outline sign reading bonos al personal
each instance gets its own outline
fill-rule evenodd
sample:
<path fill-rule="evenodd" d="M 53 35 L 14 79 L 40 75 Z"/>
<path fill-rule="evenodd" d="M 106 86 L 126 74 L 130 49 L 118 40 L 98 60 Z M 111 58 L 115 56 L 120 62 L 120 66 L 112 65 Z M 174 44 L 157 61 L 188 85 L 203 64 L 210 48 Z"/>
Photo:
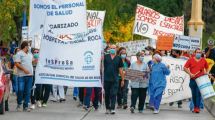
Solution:
<path fill-rule="evenodd" d="M 29 34 L 32 35 L 40 35 L 44 32 L 44 28 L 49 32 L 55 35 L 62 35 L 69 34 L 73 33 L 73 34 L 87 31 L 86 12 L 86 0 L 31 0 L 30 5 L 30 15 Z"/>
<path fill-rule="evenodd" d="M 133 33 L 136 34 L 143 36 L 145 36 L 153 39 L 157 39 L 157 36 L 174 36 L 174 34 L 183 35 L 184 33 L 184 18 L 183 16 L 173 17 L 168 17 L 163 15 L 156 11 L 152 9 L 138 4 L 136 9 L 136 13 L 134 27 Z"/>

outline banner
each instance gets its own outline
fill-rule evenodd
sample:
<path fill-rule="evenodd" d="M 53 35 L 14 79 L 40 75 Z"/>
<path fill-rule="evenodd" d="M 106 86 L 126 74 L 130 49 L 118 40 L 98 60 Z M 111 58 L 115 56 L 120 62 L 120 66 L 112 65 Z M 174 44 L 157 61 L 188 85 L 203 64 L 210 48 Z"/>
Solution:
<path fill-rule="evenodd" d="M 63 41 L 47 34 L 42 35 L 42 40 L 40 53 L 39 58 L 39 62 L 37 66 L 36 75 L 36 84 L 52 84 L 65 86 L 88 87 L 101 87 L 100 72 L 101 50 L 101 34 L 99 34 L 95 32 L 91 34 L 83 39 L 79 39 L 71 41 Z"/>
<path fill-rule="evenodd" d="M 88 24 L 88 32 L 76 34 L 72 39 L 63 38 L 63 39 L 53 37 L 48 34 L 43 34 L 42 39 L 41 48 L 39 57 L 40 57 L 39 63 L 37 67 L 36 74 L 36 84 L 52 84 L 65 86 L 86 87 L 101 87 L 100 67 L 101 57 L 102 39 L 103 41 L 102 32 L 102 26 L 104 18 L 105 12 L 93 12 L 96 13 L 103 13 L 100 17 L 88 17 L 91 21 L 90 27 Z M 99 23 L 97 19 L 100 19 L 101 16 L 101 20 Z M 93 22 L 92 20 L 97 21 L 97 22 Z M 98 15 L 96 14 L 90 14 L 93 15 Z"/>
<path fill-rule="evenodd" d="M 174 37 L 168 36 L 158 36 L 158 39 L 156 45 L 156 49 L 159 50 L 168 50 L 168 51 L 172 49 L 173 45 Z"/>
<path fill-rule="evenodd" d="M 30 3 L 30 15 L 29 32 L 30 36 L 39 35 L 43 33 L 45 27 L 49 33 L 55 35 L 62 35 L 69 34 L 73 33 L 73 34 L 87 31 L 86 12 L 86 1 L 84 0 L 31 0 Z"/>
<path fill-rule="evenodd" d="M 126 49 L 127 55 L 129 56 L 136 55 L 136 53 L 141 51 L 145 49 L 145 47 L 149 46 L 149 41 L 147 38 L 146 40 L 142 40 L 132 41 L 127 42 L 117 43 L 117 45 L 121 47 L 125 47 Z"/>
<path fill-rule="evenodd" d="M 195 50 L 196 48 L 200 48 L 200 38 L 187 36 L 179 35 L 175 35 L 175 37 L 173 45 L 173 49 L 178 50 Z"/>
<path fill-rule="evenodd" d="M 154 10 L 150 8 L 137 4 L 135 20 L 134 24 L 134 28 L 133 33 L 136 34 L 143 36 L 145 36 L 153 39 L 157 39 L 157 36 L 174 36 L 174 34 L 183 35 L 184 33 L 184 16 L 173 17 L 169 17 L 165 16 Z"/>
<path fill-rule="evenodd" d="M 162 103 L 168 103 L 177 101 L 186 99 L 191 98 L 191 91 L 189 85 L 190 80 L 190 76 L 183 70 L 184 65 L 186 62 L 186 60 L 173 58 L 171 57 L 163 57 L 162 60 L 162 62 L 168 65 L 170 65 L 170 70 L 171 72 L 169 76 L 167 76 L 167 85 L 165 90 L 163 94 L 162 101 Z"/>

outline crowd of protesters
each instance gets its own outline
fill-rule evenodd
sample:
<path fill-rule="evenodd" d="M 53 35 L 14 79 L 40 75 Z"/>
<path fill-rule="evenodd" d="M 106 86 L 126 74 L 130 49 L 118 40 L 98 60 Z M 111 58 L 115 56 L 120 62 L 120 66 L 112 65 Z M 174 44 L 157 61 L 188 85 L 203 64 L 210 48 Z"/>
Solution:
<path fill-rule="evenodd" d="M 126 48 L 113 45 L 108 45 L 104 51 L 104 57 L 102 57 L 102 64 L 101 74 L 104 78 L 103 83 L 103 88 L 93 87 L 77 87 L 73 88 L 73 99 L 79 102 L 78 107 L 81 107 L 85 110 L 90 110 L 93 108 L 97 111 L 102 103 L 103 99 L 102 93 L 104 93 L 104 97 L 106 112 L 106 114 L 115 114 L 116 112 L 115 108 L 117 103 L 117 109 L 128 109 L 129 107 L 131 113 L 135 113 L 137 100 L 139 101 L 137 110 L 141 113 L 143 113 L 145 108 L 147 107 L 154 110 L 154 114 L 158 114 L 160 110 L 160 105 L 163 93 L 166 87 L 166 78 L 170 73 L 170 66 L 163 63 L 161 58 L 164 56 L 170 56 L 179 59 L 186 59 L 187 61 L 184 67 L 184 71 L 189 74 L 191 79 L 189 85 L 191 89 L 192 96 L 191 101 L 192 104 L 191 111 L 195 113 L 200 113 L 203 102 L 200 92 L 195 80 L 196 79 L 203 75 L 208 74 L 213 85 L 215 78 L 215 65 L 213 65 L 215 60 L 215 50 L 213 40 L 208 40 L 208 46 L 205 50 L 197 49 L 194 51 L 190 51 L 170 50 L 172 51 L 157 50 L 151 47 L 147 47 L 143 50 L 136 53 L 136 61 L 132 63 L 127 54 Z M 47 107 L 48 100 L 55 102 L 61 102 L 66 101 L 65 96 L 67 88 L 63 86 L 40 84 L 35 84 L 35 72 L 39 57 L 39 49 L 35 49 L 31 48 L 29 42 L 25 41 L 21 43 L 20 47 L 14 47 L 10 52 L 10 59 L 7 61 L 5 57 L 1 57 L 2 65 L 6 74 L 10 74 L 10 78 L 12 82 L 12 92 L 17 96 L 17 111 L 29 111 L 42 107 Z M 126 71 L 128 69 L 137 70 L 145 73 L 143 77 L 135 80 L 130 81 L 125 79 Z M 4 104 L 6 105 L 5 110 L 9 112 L 9 106 L 8 104 L 9 94 Z M 131 102 L 130 107 L 128 101 L 128 90 L 131 90 Z M 182 101 L 177 101 L 178 108 L 182 108 Z M 144 60 L 145 56 L 152 56 L 152 60 Z M 147 95 L 150 98 L 146 107 Z M 9 92 L 11 88 L 7 88 Z M 174 103 L 170 103 L 171 107 Z M 5 63 L 10 63 L 9 65 Z"/>

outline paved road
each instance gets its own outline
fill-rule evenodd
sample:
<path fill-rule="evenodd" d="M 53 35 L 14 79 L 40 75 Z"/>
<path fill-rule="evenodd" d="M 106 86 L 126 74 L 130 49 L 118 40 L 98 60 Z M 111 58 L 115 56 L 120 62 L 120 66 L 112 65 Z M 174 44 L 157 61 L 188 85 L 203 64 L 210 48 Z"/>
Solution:
<path fill-rule="evenodd" d="M 15 97 L 11 97 L 10 104 L 10 112 L 7 112 L 4 116 L 0 116 L 0 120 L 215 120 L 206 110 L 204 111 L 200 114 L 195 114 L 189 111 L 188 107 L 186 107 L 188 103 L 184 103 L 182 109 L 178 109 L 176 106 L 170 107 L 167 105 L 162 105 L 160 114 L 156 115 L 155 115 L 149 110 L 145 110 L 143 114 L 138 113 L 132 114 L 127 110 L 117 110 L 117 114 L 115 115 L 108 115 L 104 114 L 105 110 L 105 109 L 101 108 L 97 111 L 92 110 L 88 113 L 82 109 L 77 107 L 78 102 L 75 101 L 71 99 L 71 95 L 67 96 L 67 101 L 63 103 L 57 103 L 49 102 L 47 108 L 38 108 L 33 111 L 29 112 L 16 112 L 15 109 L 16 105 L 15 101 Z"/>

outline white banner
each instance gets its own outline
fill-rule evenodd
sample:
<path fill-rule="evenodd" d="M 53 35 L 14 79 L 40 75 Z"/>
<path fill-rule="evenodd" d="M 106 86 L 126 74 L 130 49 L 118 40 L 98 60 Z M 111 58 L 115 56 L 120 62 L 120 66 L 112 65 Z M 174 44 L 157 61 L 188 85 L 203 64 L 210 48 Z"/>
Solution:
<path fill-rule="evenodd" d="M 190 76 L 183 70 L 183 68 L 186 62 L 186 60 L 173 58 L 171 57 L 163 57 L 162 60 L 162 62 L 168 65 L 170 65 L 170 70 L 171 72 L 169 76 L 167 76 L 167 85 L 165 90 L 163 94 L 162 101 L 162 103 L 168 103 L 177 101 L 186 99 L 191 98 L 191 91 L 189 85 L 190 80 Z"/>
<path fill-rule="evenodd" d="M 51 84 L 67 86 L 86 87 L 97 87 L 101 86 L 100 73 L 101 50 L 101 35 L 95 32 L 91 34 L 83 39 L 79 39 L 71 41 L 63 41 L 46 34 L 47 35 L 43 35 L 42 40 L 40 53 L 39 57 L 39 61 L 36 72 L 36 84 Z"/>
<path fill-rule="evenodd" d="M 180 50 L 195 50 L 196 48 L 200 48 L 200 38 L 187 36 L 179 35 L 175 35 L 175 37 L 173 45 L 173 49 Z"/>
<path fill-rule="evenodd" d="M 47 34 L 42 36 L 42 41 L 41 46 L 39 63 L 37 67 L 36 74 L 36 84 L 51 84 L 67 86 L 84 87 L 101 87 L 100 66 L 101 59 L 102 37 L 102 27 L 103 21 L 96 24 L 91 24 L 94 22 L 90 21 L 92 22 L 88 29 L 88 33 L 79 33 L 81 34 L 74 37 L 76 38 L 70 39 L 65 38 L 59 39 L 51 36 Z M 104 13 L 102 18 L 104 21 Z M 94 17 L 96 22 L 97 17 Z M 93 19 L 89 17 L 91 20 Z"/>
<path fill-rule="evenodd" d="M 174 34 L 183 35 L 184 33 L 184 16 L 172 17 L 168 17 L 163 15 L 156 11 L 152 9 L 138 4 L 136 9 L 136 13 L 134 27 L 133 33 L 136 34 L 143 36 L 145 36 L 153 39 L 157 39 L 157 36 L 162 36 L 160 35 L 167 36 L 173 36 Z"/>
<path fill-rule="evenodd" d="M 55 35 L 62 35 L 69 34 L 73 33 L 73 34 L 87 31 L 86 6 L 86 0 L 31 0 L 30 3 L 30 17 L 29 30 L 29 34 L 32 36 L 37 35 L 41 35 L 43 32 L 45 27 L 50 33 L 51 33 Z"/>
<path fill-rule="evenodd" d="M 146 48 L 149 44 L 149 40 L 147 39 L 145 40 L 141 40 L 133 41 L 118 43 L 117 45 L 121 47 L 125 47 L 126 49 L 127 55 L 129 56 L 136 55 L 136 53 L 141 51 L 145 49 L 145 46 Z"/>

